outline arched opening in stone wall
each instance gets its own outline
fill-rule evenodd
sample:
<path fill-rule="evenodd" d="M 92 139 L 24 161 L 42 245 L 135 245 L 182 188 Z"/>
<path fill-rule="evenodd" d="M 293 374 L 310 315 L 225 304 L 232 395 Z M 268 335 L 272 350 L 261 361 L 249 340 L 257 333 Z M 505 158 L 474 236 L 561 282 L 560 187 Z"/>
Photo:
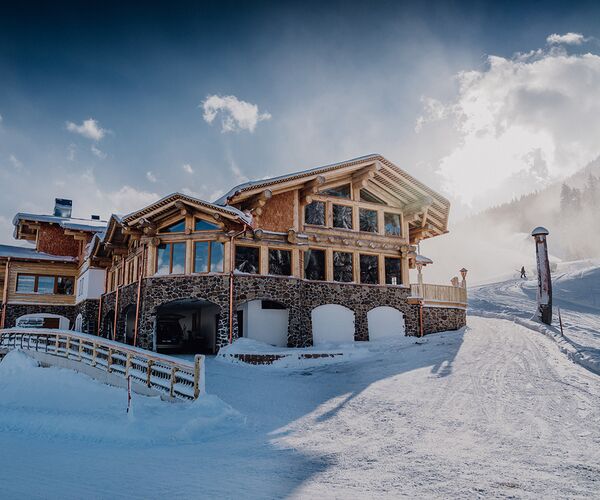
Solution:
<path fill-rule="evenodd" d="M 158 352 L 189 354 L 214 354 L 216 350 L 216 333 L 222 309 L 217 305 L 209 301 L 201 299 L 180 299 L 156 307 L 155 336 L 156 348 Z"/>
<path fill-rule="evenodd" d="M 238 306 L 236 312 L 237 316 L 238 336 L 256 340 L 273 346 L 286 347 L 288 342 L 288 332 L 289 310 L 286 306 L 277 301 L 266 299 L 258 299 L 248 301 Z"/>
<path fill-rule="evenodd" d="M 387 306 L 381 306 L 370 310 L 367 314 L 369 338 L 371 340 L 391 339 L 406 336 L 404 314 L 397 309 Z"/>
<path fill-rule="evenodd" d="M 81 332 L 83 331 L 83 317 L 81 313 L 79 313 L 76 318 L 75 321 L 74 331 Z"/>
<path fill-rule="evenodd" d="M 336 304 L 326 304 L 314 308 L 311 313 L 313 341 L 313 345 L 336 344 L 353 342 L 355 335 L 355 316 L 353 311 L 346 307 Z"/>
<path fill-rule="evenodd" d="M 70 320 L 66 317 L 55 314 L 47 313 L 34 313 L 23 315 L 17 318 L 15 323 L 17 328 L 47 328 L 68 330 L 70 325 Z"/>
<path fill-rule="evenodd" d="M 101 336 L 108 339 L 113 339 L 114 323 L 115 314 L 114 310 L 110 310 L 110 311 L 106 313 L 102 322 L 102 329 L 100 333 Z"/>
<path fill-rule="evenodd" d="M 124 338 L 122 339 L 126 344 L 133 345 L 134 339 L 135 327 L 136 309 L 136 305 L 130 305 L 125 308 L 123 312 L 124 330 Z"/>

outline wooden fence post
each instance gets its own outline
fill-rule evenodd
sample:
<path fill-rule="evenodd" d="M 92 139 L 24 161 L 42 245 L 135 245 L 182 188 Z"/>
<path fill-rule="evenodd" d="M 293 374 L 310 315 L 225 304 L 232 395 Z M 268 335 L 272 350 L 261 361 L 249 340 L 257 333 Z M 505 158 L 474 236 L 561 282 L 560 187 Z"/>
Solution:
<path fill-rule="evenodd" d="M 81 337 L 79 340 L 79 347 L 78 352 L 79 356 L 78 360 L 81 361 L 82 359 L 83 345 Z"/>
<path fill-rule="evenodd" d="M 194 399 L 198 399 L 200 392 L 200 374 L 202 359 L 202 355 L 195 355 L 194 364 Z"/>
<path fill-rule="evenodd" d="M 173 397 L 174 397 L 174 387 L 176 379 L 176 374 L 177 368 L 173 366 L 171 369 L 170 389 L 170 396 Z"/>
<path fill-rule="evenodd" d="M 152 370 L 153 360 L 148 360 L 147 363 L 147 377 L 146 384 L 147 382 L 147 387 L 151 388 L 151 374 Z"/>
<path fill-rule="evenodd" d="M 96 366 L 97 362 L 97 343 L 95 342 L 93 342 L 92 361 L 92 366 Z"/>
<path fill-rule="evenodd" d="M 70 336 L 67 336 L 66 341 L 65 350 L 66 358 L 69 358 L 70 344 Z"/>
<path fill-rule="evenodd" d="M 108 348 L 107 365 L 107 369 L 108 373 L 111 373 L 112 371 L 111 367 L 112 361 L 112 348 Z"/>
<path fill-rule="evenodd" d="M 125 372 L 125 377 L 127 378 L 129 375 L 129 373 L 131 365 L 131 353 L 127 353 L 126 363 Z"/>

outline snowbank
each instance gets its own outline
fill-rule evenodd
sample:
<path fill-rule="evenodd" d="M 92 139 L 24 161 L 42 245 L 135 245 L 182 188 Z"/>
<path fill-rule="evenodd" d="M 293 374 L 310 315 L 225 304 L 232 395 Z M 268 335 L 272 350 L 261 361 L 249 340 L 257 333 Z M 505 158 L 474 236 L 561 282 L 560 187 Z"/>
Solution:
<path fill-rule="evenodd" d="M 0 364 L 0 428 L 9 429 L 13 432 L 35 435 L 58 440 L 78 440 L 92 442 L 109 442 L 116 445 L 141 444 L 162 444 L 203 441 L 228 432 L 244 423 L 244 418 L 235 410 L 215 396 L 206 395 L 191 403 L 169 403 L 153 398 L 133 394 L 132 413 L 126 414 L 127 394 L 125 390 L 105 385 L 79 373 L 69 370 L 54 368 L 42 368 L 22 351 L 15 350 L 8 353 Z"/>
<path fill-rule="evenodd" d="M 253 339 L 241 338 L 231 344 L 221 348 L 216 358 L 221 361 L 248 365 L 234 356 L 244 354 L 251 355 L 255 354 L 284 356 L 271 364 L 261 365 L 254 365 L 261 368 L 280 369 L 302 369 L 336 363 L 360 360 L 367 358 L 377 353 L 396 351 L 404 346 L 415 344 L 420 339 L 408 336 L 401 336 L 393 339 L 389 338 L 368 342 L 332 343 L 324 343 L 314 346 L 303 348 L 288 348 L 272 346 Z M 308 356 L 318 354 L 331 354 L 331 357 L 312 358 Z"/>

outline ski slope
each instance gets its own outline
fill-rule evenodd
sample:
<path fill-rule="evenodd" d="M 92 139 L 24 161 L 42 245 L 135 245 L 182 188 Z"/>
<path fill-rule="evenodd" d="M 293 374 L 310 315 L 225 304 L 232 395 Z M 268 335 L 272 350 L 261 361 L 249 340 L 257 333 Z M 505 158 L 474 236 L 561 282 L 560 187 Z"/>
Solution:
<path fill-rule="evenodd" d="M 577 350 L 600 361 L 600 266 L 593 260 L 559 264 L 552 276 L 554 313 L 553 322 L 555 329 L 559 330 L 558 308 L 560 308 L 564 329 L 564 335 Z M 536 305 L 537 278 L 531 277 L 526 280 L 511 277 L 497 282 L 478 286 L 469 289 L 469 308 L 472 313 L 494 313 L 510 317 L 528 319 L 535 315 Z"/>
<path fill-rule="evenodd" d="M 297 369 L 247 366 L 211 359 L 207 361 L 207 391 L 212 395 L 203 401 L 174 405 L 134 394 L 132 417 L 125 415 L 126 391 L 106 386 L 71 371 L 36 367 L 20 352 L 11 353 L 0 364 L 0 486 L 3 498 L 247 498 L 550 498 L 597 497 L 600 472 L 600 378 L 568 360 L 549 338 L 505 320 L 471 317 L 467 329 L 428 336 L 424 342 L 372 343 L 366 355 L 351 361 Z"/>

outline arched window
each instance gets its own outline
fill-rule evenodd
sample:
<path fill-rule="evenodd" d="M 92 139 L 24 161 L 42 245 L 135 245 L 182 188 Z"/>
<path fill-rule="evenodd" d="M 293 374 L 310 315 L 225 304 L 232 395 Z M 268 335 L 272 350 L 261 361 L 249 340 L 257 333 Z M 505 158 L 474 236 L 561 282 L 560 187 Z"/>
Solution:
<path fill-rule="evenodd" d="M 335 304 L 327 304 L 316 307 L 311 314 L 312 322 L 313 344 L 316 345 L 332 343 L 346 343 L 354 341 L 355 325 L 355 321 L 354 312 L 348 308 Z"/>

